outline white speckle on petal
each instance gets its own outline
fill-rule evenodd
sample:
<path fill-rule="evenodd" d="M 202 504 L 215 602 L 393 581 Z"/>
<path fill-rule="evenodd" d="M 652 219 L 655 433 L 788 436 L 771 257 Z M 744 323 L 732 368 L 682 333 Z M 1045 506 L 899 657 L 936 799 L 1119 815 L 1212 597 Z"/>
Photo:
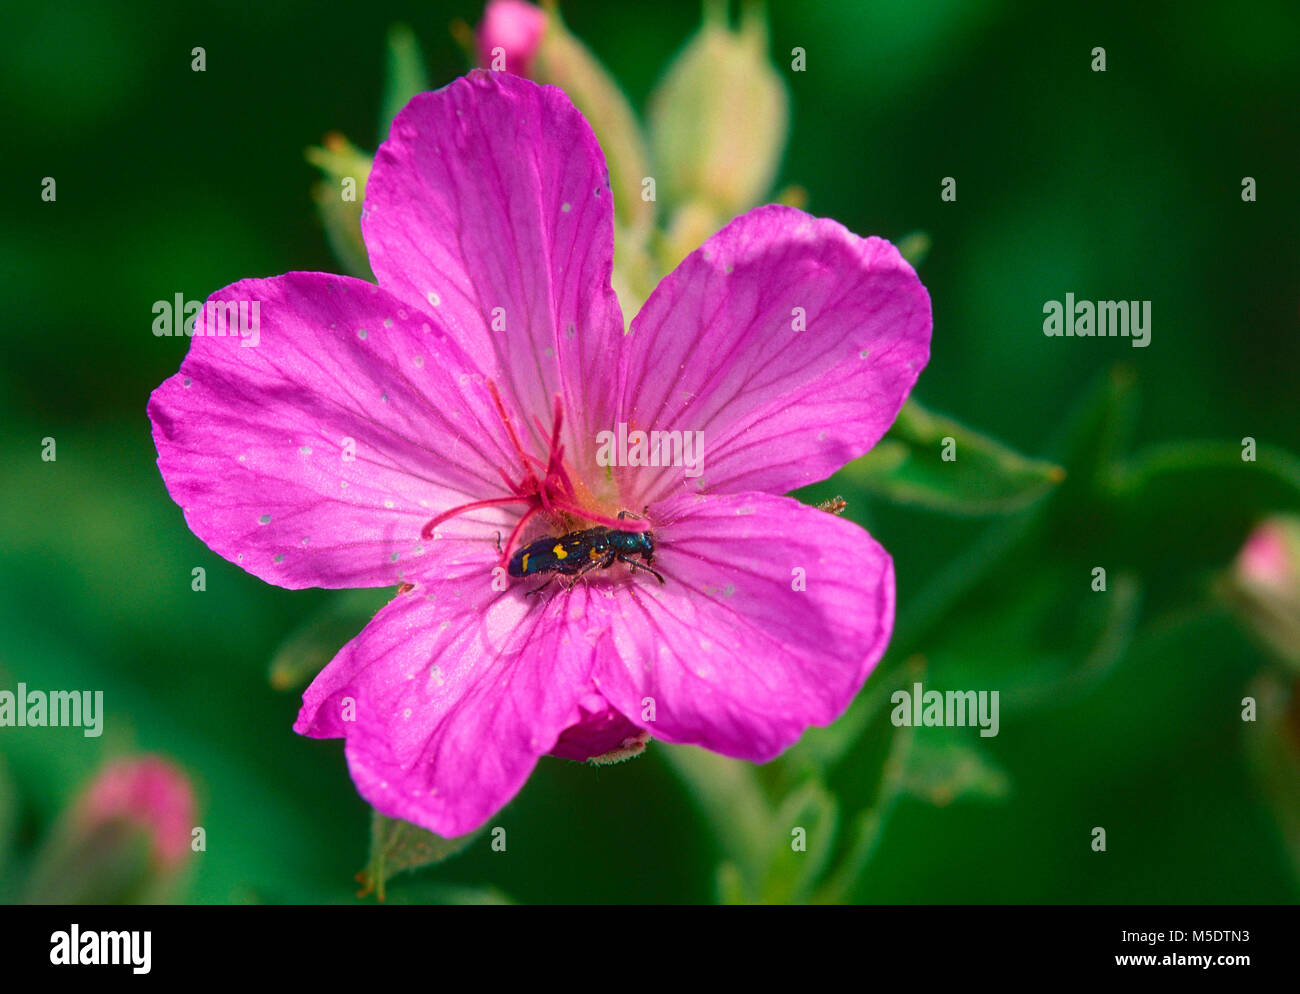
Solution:
<path fill-rule="evenodd" d="M 434 291 L 430 290 L 426 295 L 426 298 L 431 306 L 438 307 L 441 303 L 441 297 Z"/>
<path fill-rule="evenodd" d="M 391 499 L 387 499 L 383 502 L 385 509 L 393 509 L 395 505 Z"/>
<path fill-rule="evenodd" d="M 359 328 L 357 331 L 357 335 L 359 339 L 365 340 L 368 336 L 368 331 L 364 328 Z"/>
<path fill-rule="evenodd" d="M 271 515 L 268 513 L 260 516 L 258 520 L 260 525 L 265 525 L 269 523 L 272 519 Z"/>
<path fill-rule="evenodd" d="M 283 562 L 285 558 L 285 554 L 279 554 L 274 557 L 274 563 L 279 564 Z"/>
<path fill-rule="evenodd" d="M 384 328 L 392 328 L 394 324 L 393 320 L 390 318 L 386 318 L 383 322 Z"/>
<path fill-rule="evenodd" d="M 308 446 L 303 445 L 299 449 L 299 454 L 306 456 L 311 455 L 313 450 Z"/>
<path fill-rule="evenodd" d="M 566 202 L 561 205 L 561 212 L 567 213 L 571 211 L 571 203 Z"/>
<path fill-rule="evenodd" d="M 187 388 L 192 385 L 192 378 L 186 377 L 183 381 L 183 386 Z"/>
<path fill-rule="evenodd" d="M 423 368 L 425 360 L 423 356 L 414 356 L 413 359 L 413 364 L 418 368 Z"/>

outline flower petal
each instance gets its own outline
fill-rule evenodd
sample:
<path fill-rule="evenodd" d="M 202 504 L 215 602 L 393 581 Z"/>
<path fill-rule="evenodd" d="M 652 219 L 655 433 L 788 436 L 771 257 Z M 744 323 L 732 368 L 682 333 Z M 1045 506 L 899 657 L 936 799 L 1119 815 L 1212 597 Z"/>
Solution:
<path fill-rule="evenodd" d="M 221 303 L 244 301 L 249 320 L 258 315 L 256 336 L 212 335 L 212 321 L 199 323 L 180 371 L 156 389 L 148 404 L 162 477 L 194 533 L 217 553 L 268 582 L 291 588 L 394 585 L 435 569 L 463 543 L 441 541 L 461 537 L 492 546 L 514 516 L 494 506 L 440 525 L 432 543 L 421 540 L 421 526 L 441 511 L 506 490 L 496 468 L 519 465 L 481 379 L 455 345 L 426 317 L 370 283 L 322 274 L 296 273 L 272 279 L 240 281 L 211 296 L 205 315 Z"/>
<path fill-rule="evenodd" d="M 643 505 L 683 491 L 782 493 L 824 479 L 875 444 L 891 424 L 928 359 L 931 319 L 929 297 L 910 265 L 884 239 L 856 237 L 835 221 L 815 218 L 793 208 L 770 205 L 742 215 L 703 244 L 661 282 L 632 323 L 620 419 L 636 430 L 703 431 L 703 474 L 692 479 L 683 468 L 623 470 L 624 492 Z"/>
<path fill-rule="evenodd" d="M 531 433 L 534 415 L 549 423 L 553 396 L 561 392 L 567 405 L 569 458 L 585 473 L 595 431 L 609 420 L 616 389 L 623 320 L 611 283 L 613 246 L 612 201 L 604 158 L 589 125 L 562 91 L 508 74 L 475 71 L 438 91 L 417 95 L 394 120 L 388 140 L 379 148 L 368 182 L 362 224 L 372 267 L 381 285 L 409 303 L 432 311 L 485 373 L 496 380 Z"/>
<path fill-rule="evenodd" d="M 851 522 L 783 497 L 750 492 L 740 495 L 679 497 L 652 508 L 657 546 L 654 564 L 667 580 L 661 587 L 639 574 L 625 585 L 623 609 L 610 615 L 613 653 L 603 653 L 594 681 L 611 706 L 660 740 L 696 744 L 733 757 L 765 762 L 795 741 L 808 725 L 828 725 L 846 708 L 886 649 L 893 626 L 895 592 L 892 559 L 863 529 Z"/>
<path fill-rule="evenodd" d="M 610 598 L 582 587 L 540 603 L 515 586 L 501 593 L 492 589 L 491 560 L 398 595 L 319 675 L 308 689 L 294 730 L 313 737 L 345 737 L 348 765 L 359 793 L 381 813 L 417 824 L 443 836 L 456 836 L 477 828 L 519 791 L 540 756 L 554 749 L 563 730 L 582 721 L 581 701 L 591 699 L 590 671 L 606 627 Z"/>
<path fill-rule="evenodd" d="M 630 722 L 621 714 L 610 708 L 599 694 L 592 694 L 579 703 L 583 717 L 578 723 L 567 728 L 561 735 L 550 755 L 577 761 L 583 761 L 604 756 L 619 750 L 629 748 L 642 737 L 642 730 Z"/>

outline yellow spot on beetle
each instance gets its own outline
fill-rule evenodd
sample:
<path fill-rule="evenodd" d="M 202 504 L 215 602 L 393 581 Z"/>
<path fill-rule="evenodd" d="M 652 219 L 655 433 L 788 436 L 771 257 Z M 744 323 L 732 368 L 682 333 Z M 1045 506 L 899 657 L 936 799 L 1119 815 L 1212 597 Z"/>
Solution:
<path fill-rule="evenodd" d="M 526 552 L 522 558 L 521 566 L 521 570 L 526 573 L 527 571 L 529 559 L 531 554 Z"/>
<path fill-rule="evenodd" d="M 565 550 L 562 544 L 557 543 L 553 548 L 553 553 L 557 558 L 562 560 L 566 558 L 568 554 Z"/>

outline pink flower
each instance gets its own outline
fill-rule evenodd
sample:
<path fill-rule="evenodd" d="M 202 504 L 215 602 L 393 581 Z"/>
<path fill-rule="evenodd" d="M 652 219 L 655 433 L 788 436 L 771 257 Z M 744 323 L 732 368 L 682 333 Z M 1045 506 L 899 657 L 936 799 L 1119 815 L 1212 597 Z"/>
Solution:
<path fill-rule="evenodd" d="M 844 710 L 886 648 L 894 616 L 891 558 L 861 527 L 780 495 L 827 477 L 872 446 L 891 424 L 929 356 L 929 296 L 893 246 L 791 208 L 766 206 L 733 220 L 662 281 L 626 333 L 612 277 L 612 206 L 604 160 L 590 128 L 562 91 L 511 75 L 477 72 L 410 101 L 377 154 L 363 213 L 363 233 L 379 285 L 312 272 L 237 282 L 208 302 L 261 302 L 258 346 L 234 337 L 196 336 L 179 372 L 160 386 L 149 403 L 162 476 L 194 533 L 215 551 L 258 577 L 287 588 L 402 585 L 398 594 L 308 687 L 295 729 L 312 737 L 345 737 L 348 766 L 360 793 L 380 811 L 450 837 L 479 827 L 518 791 L 542 754 L 590 758 L 639 744 L 644 734 L 759 762 L 773 758 L 812 724 L 827 725 Z M 502 567 L 527 542 L 599 525 L 653 534 L 655 576 L 619 563 L 531 595 L 545 577 L 512 580 Z M 702 466 L 601 465 L 599 433 L 626 430 L 704 432 Z"/>
<path fill-rule="evenodd" d="M 545 33 L 547 22 L 546 14 L 539 7 L 521 0 L 492 0 L 487 5 L 476 33 L 480 65 L 485 68 L 503 70 L 525 77 L 530 75 L 533 59 Z"/>

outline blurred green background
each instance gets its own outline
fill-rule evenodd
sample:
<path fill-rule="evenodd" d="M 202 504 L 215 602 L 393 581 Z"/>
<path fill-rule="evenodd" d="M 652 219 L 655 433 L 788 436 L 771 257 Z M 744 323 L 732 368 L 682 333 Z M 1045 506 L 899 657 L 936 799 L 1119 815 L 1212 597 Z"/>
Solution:
<path fill-rule="evenodd" d="M 771 49 L 792 94 L 792 133 L 777 185 L 803 185 L 811 212 L 896 240 L 919 228 L 934 244 L 919 270 L 934 304 L 933 356 L 915 397 L 1027 454 L 1063 461 L 1068 481 L 1030 511 L 995 518 L 951 517 L 878 499 L 844 478 L 813 495 L 841 494 L 897 561 L 901 633 L 891 673 L 925 660 L 927 688 L 1005 688 L 999 736 L 970 741 L 1006 778 L 994 797 L 905 794 L 889 810 L 870 861 L 845 896 L 869 902 L 1295 902 L 1300 890 L 1277 798 L 1261 787 L 1239 701 L 1274 666 L 1214 596 L 1214 582 L 1261 513 L 1298 508 L 1294 487 L 1181 447 L 1177 472 L 1099 497 L 1088 467 L 1180 439 L 1214 440 L 1231 455 L 1243 437 L 1300 452 L 1300 250 L 1297 187 L 1300 8 L 1291 2 L 1055 5 L 847 0 L 770 5 Z M 151 334 L 154 300 L 199 299 L 236 279 L 299 270 L 337 271 L 309 193 L 316 176 L 302 152 L 333 130 L 372 150 L 378 140 L 386 29 L 397 21 L 414 28 L 436 86 L 466 70 L 448 22 L 479 19 L 480 4 L 373 2 L 341 11 L 313 3 L 155 5 L 54 0 L 8 8 L 0 79 L 7 142 L 0 270 L 6 308 L 0 520 L 0 687 L 103 689 L 108 718 L 102 739 L 71 729 L 0 729 L 0 898 L 10 899 L 50 822 L 106 757 L 138 749 L 167 753 L 193 774 L 208 840 L 179 896 L 187 901 L 349 902 L 366 855 L 369 812 L 348 781 L 340 743 L 308 741 L 291 733 L 299 697 L 268 685 L 269 658 L 332 595 L 271 588 L 213 555 L 190 533 L 159 479 L 145 409 L 148 393 L 179 366 L 188 341 Z M 549 758 L 494 823 L 508 829 L 507 853 L 480 839 L 457 859 L 390 884 L 389 901 L 450 900 L 484 887 L 524 902 L 711 901 L 725 847 L 655 744 L 641 760 L 599 770 Z M 700 22 L 694 0 L 636 7 L 568 0 L 563 14 L 641 109 L 662 68 Z M 1069 292 L 1082 299 L 1150 299 L 1153 342 L 1044 338 L 1042 304 Z M 824 776 L 847 822 L 874 797 L 891 726 L 878 706 L 858 746 Z M 1087 422 L 1089 402 L 1099 424 L 1130 409 L 1131 438 L 1108 454 Z M 1108 567 L 1109 594 L 1089 591 L 1091 566 Z M 788 72 L 793 46 L 807 50 L 807 72 Z M 957 178 L 957 202 L 940 202 L 942 177 Z M 1090 850 L 1092 827 L 1107 828 L 1108 852 Z M 206 47 L 207 72 L 190 71 L 194 45 Z M 1258 202 L 1242 203 L 1242 177 L 1257 180 Z M 44 176 L 57 179 L 57 202 L 40 200 Z M 192 567 L 207 569 L 207 591 L 191 591 Z M 57 439 L 57 462 L 40 460 L 44 437 Z M 1107 52 L 1106 73 L 1088 68 L 1096 45 Z"/>

